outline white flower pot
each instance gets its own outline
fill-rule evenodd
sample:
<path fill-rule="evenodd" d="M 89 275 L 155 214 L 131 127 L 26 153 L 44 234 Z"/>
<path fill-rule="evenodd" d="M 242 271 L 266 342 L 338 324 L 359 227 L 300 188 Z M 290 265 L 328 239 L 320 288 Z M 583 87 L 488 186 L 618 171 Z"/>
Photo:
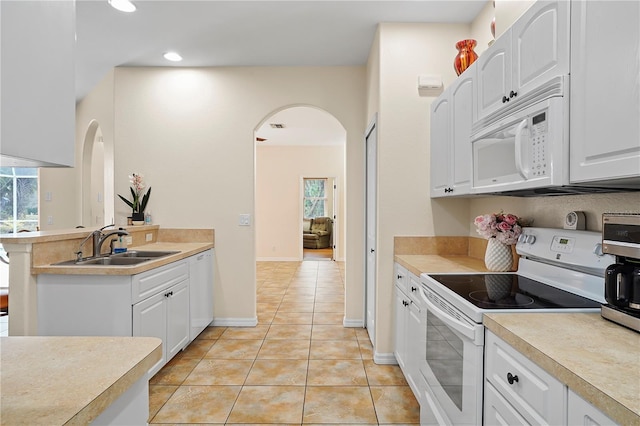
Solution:
<path fill-rule="evenodd" d="M 485 265 L 489 271 L 503 272 L 504 271 L 511 271 L 513 264 L 513 260 L 511 247 L 493 238 L 489 238 L 488 241 L 487 248 L 485 254 Z"/>

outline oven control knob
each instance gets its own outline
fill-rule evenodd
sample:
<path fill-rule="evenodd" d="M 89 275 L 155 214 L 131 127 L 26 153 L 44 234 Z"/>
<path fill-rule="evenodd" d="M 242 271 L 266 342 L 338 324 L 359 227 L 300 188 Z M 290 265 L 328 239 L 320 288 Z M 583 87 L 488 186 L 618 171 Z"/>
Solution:
<path fill-rule="evenodd" d="M 524 242 L 530 244 L 534 244 L 536 240 L 536 237 L 533 235 L 527 235 Z"/>

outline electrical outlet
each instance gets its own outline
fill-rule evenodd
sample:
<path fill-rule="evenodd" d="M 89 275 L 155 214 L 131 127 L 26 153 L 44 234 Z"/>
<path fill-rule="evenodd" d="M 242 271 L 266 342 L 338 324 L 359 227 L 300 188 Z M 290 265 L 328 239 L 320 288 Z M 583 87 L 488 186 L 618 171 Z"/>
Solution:
<path fill-rule="evenodd" d="M 240 214 L 239 217 L 239 225 L 242 226 L 250 226 L 250 214 Z"/>
<path fill-rule="evenodd" d="M 49 225 L 53 225 L 54 223 L 54 221 L 53 216 L 48 216 L 47 219 L 47 224 Z"/>
<path fill-rule="evenodd" d="M 126 245 L 131 245 L 132 243 L 132 236 L 125 236 L 124 241 Z"/>
<path fill-rule="evenodd" d="M 146 233 L 146 234 L 145 238 L 146 242 L 151 242 L 153 239 L 153 234 L 151 233 Z"/>
<path fill-rule="evenodd" d="M 45 201 L 52 201 L 52 193 L 48 191 L 46 192 L 45 193 Z"/>

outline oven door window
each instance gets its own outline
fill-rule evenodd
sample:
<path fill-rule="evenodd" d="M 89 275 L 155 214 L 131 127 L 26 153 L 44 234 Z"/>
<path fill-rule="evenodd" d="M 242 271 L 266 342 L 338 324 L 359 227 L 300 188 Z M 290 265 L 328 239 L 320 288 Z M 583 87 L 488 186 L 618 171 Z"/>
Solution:
<path fill-rule="evenodd" d="M 463 340 L 459 337 L 436 317 L 432 313 L 427 311 L 427 320 L 426 360 L 437 382 L 460 411 L 463 407 L 462 402 L 463 394 L 462 390 L 463 382 L 463 359 L 464 345 Z"/>
<path fill-rule="evenodd" d="M 482 401 L 482 393 L 483 345 L 477 345 L 470 339 L 444 323 L 430 310 L 426 308 L 426 335 L 424 352 L 425 358 L 420 369 L 428 385 L 430 392 L 449 420 L 453 425 L 470 424 L 475 424 L 481 419 Z"/>

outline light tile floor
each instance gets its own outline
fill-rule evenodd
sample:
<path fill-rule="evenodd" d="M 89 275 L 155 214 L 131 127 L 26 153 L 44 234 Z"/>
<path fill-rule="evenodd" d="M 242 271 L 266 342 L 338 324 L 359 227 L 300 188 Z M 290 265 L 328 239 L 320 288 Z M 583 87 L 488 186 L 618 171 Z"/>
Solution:
<path fill-rule="evenodd" d="M 340 262 L 320 261 L 298 262 L 258 262 L 257 267 L 257 303 L 259 325 L 251 328 L 210 327 L 150 380 L 150 424 L 355 424 L 366 425 L 419 423 L 419 407 L 398 366 L 376 365 L 372 359 L 372 347 L 365 329 L 343 328 L 344 283 L 344 264 Z"/>

